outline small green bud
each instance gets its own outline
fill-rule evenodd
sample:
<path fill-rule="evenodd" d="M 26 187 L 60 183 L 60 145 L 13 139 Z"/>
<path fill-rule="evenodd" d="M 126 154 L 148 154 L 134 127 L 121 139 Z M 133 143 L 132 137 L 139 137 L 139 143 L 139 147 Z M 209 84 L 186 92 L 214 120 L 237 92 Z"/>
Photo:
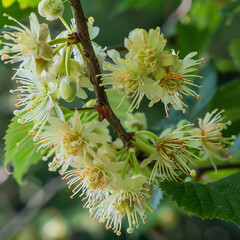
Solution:
<path fill-rule="evenodd" d="M 77 84 L 73 77 L 69 76 L 65 76 L 61 81 L 60 86 L 59 88 L 61 97 L 65 100 L 69 102 L 73 101 L 75 99 L 77 91 Z"/>
<path fill-rule="evenodd" d="M 46 18 L 47 20 L 51 21 L 56 19 L 63 14 L 64 6 L 62 0 L 43 0 L 39 3 L 38 7 L 38 11 L 41 16 Z"/>

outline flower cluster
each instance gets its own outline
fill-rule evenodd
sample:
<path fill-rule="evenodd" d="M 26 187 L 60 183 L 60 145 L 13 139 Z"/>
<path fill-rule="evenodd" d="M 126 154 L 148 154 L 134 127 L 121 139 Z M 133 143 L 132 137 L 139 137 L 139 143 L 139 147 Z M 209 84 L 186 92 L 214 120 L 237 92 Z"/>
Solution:
<path fill-rule="evenodd" d="M 86 69 L 85 60 L 80 45 L 76 43 L 76 39 L 72 39 L 68 34 L 72 33 L 76 28 L 73 22 L 72 30 L 62 18 L 63 5 L 62 1 L 45 0 L 40 2 L 39 6 L 39 10 L 42 15 L 52 20 L 58 18 L 62 20 L 67 29 L 60 34 L 56 39 L 51 40 L 49 28 L 47 24 L 39 24 L 37 17 L 33 12 L 29 17 L 30 21 L 30 28 L 27 27 L 8 15 L 4 14 L 8 19 L 13 21 L 20 26 L 3 26 L 10 31 L 3 31 L 1 37 L 5 39 L 1 42 L 4 46 L 0 52 L 1 58 L 6 64 L 9 63 L 13 64 L 19 62 L 21 63 L 11 80 L 16 80 L 18 87 L 14 90 L 10 90 L 10 93 L 18 93 L 15 102 L 16 109 L 13 113 L 19 117 L 19 123 L 33 122 L 33 128 L 29 133 L 35 136 L 34 141 L 42 134 L 42 130 L 51 116 L 60 118 L 62 121 L 64 118 L 63 113 L 58 103 L 60 99 L 70 102 L 74 100 L 76 96 L 82 99 L 87 99 L 86 89 L 92 90 L 92 85 L 89 78 L 89 74 Z M 99 34 L 99 28 L 93 26 L 93 21 L 91 17 L 88 24 L 91 40 Z M 103 51 L 97 44 L 93 43 L 97 53 L 103 61 L 106 55 Z"/>
<path fill-rule="evenodd" d="M 112 85 L 119 93 L 123 95 L 123 99 L 128 98 L 132 98 L 132 104 L 129 108 L 130 112 L 135 108 L 139 108 L 142 99 L 145 94 L 150 101 L 149 106 L 151 106 L 155 103 L 160 101 L 164 104 L 167 117 L 169 117 L 168 113 L 169 109 L 167 105 L 171 104 L 175 109 L 184 111 L 184 113 L 189 106 L 183 102 L 183 95 L 195 97 L 198 101 L 199 95 L 191 87 L 202 87 L 197 85 L 193 82 L 194 78 L 203 78 L 193 73 L 197 70 L 196 66 L 202 63 L 201 60 L 197 60 L 191 59 L 198 53 L 194 52 L 187 55 L 182 61 L 179 57 L 173 50 L 171 53 L 163 50 L 166 44 L 163 34 L 160 33 L 160 28 L 156 28 L 155 30 L 152 29 L 147 32 L 143 29 L 136 29 L 129 33 L 129 39 L 125 39 L 125 46 L 128 52 L 123 60 L 117 51 L 113 50 L 108 51 L 108 56 L 113 60 L 114 64 L 104 63 L 103 68 L 110 72 L 103 74 L 103 85 Z"/>
<path fill-rule="evenodd" d="M 13 64 L 16 62 L 21 62 L 20 68 L 26 67 L 28 69 L 35 69 L 36 72 L 40 74 L 48 62 L 52 60 L 53 56 L 52 49 L 48 43 L 50 40 L 50 33 L 47 24 L 39 24 L 37 17 L 33 12 L 29 17 L 30 21 L 30 29 L 25 26 L 12 17 L 11 17 L 6 14 L 3 15 L 9 18 L 8 19 L 13 21 L 21 27 L 11 26 L 5 25 L 4 28 L 9 28 L 11 31 L 2 31 L 3 35 L 2 37 L 6 40 L 1 43 L 5 46 L 0 52 L 1 58 L 2 60 L 6 60 L 5 63 L 9 63 Z"/>
<path fill-rule="evenodd" d="M 156 177 L 163 180 L 185 181 L 179 177 L 179 173 L 184 173 L 185 175 L 195 177 L 196 175 L 196 171 L 188 166 L 196 167 L 198 166 L 197 161 L 205 162 L 209 158 L 216 172 L 216 169 L 213 158 L 221 160 L 225 160 L 229 157 L 228 153 L 228 147 L 234 144 L 235 136 L 229 137 L 223 137 L 222 132 L 226 128 L 232 123 L 229 121 L 224 124 L 222 115 L 220 114 L 224 112 L 223 110 L 217 113 L 218 109 L 216 109 L 210 113 L 207 113 L 204 119 L 199 119 L 199 127 L 194 127 L 194 124 L 187 124 L 180 122 L 178 127 L 173 130 L 169 128 L 161 133 L 160 137 L 148 131 L 138 131 L 135 137 L 135 145 L 149 156 L 141 164 L 141 168 L 144 168 L 155 160 L 153 168 L 149 177 L 149 181 L 153 182 Z"/>
<path fill-rule="evenodd" d="M 115 134 L 121 138 L 113 139 L 108 128 L 108 123 L 103 118 L 108 118 L 113 127 L 119 126 L 120 122 L 112 111 L 103 90 L 105 85 L 111 85 L 123 96 L 120 105 L 126 97 L 132 100 L 129 106 L 129 111 L 139 107 L 144 95 L 150 100 L 149 106 L 160 101 L 164 104 L 167 117 L 170 103 L 175 109 L 184 111 L 188 107 L 183 100 L 183 95 L 199 98 L 199 95 L 191 87 L 199 87 L 192 81 L 200 76 L 194 74 L 197 65 L 201 64 L 201 60 L 193 60 L 197 52 L 192 52 L 182 59 L 173 51 L 169 52 L 165 50 L 166 40 L 160 32 L 160 28 L 152 29 L 148 32 L 142 29 L 134 29 L 125 40 L 125 46 L 128 52 L 123 59 L 115 49 L 107 52 L 113 63 L 106 62 L 106 49 L 92 42 L 93 49 L 99 62 L 98 66 L 109 72 L 102 74 L 101 93 L 106 102 L 97 102 L 93 99 L 83 104 L 82 108 L 68 109 L 60 106 L 60 103 L 71 102 L 77 97 L 83 100 L 88 98 L 86 89 L 91 90 L 99 90 L 95 83 L 93 88 L 92 83 L 93 73 L 88 71 L 90 64 L 86 53 L 81 43 L 81 37 L 76 31 L 76 24 L 73 19 L 70 26 L 62 17 L 64 7 L 62 0 L 42 0 L 39 5 L 39 13 L 48 20 L 60 19 L 67 29 L 51 40 L 48 24 L 39 24 L 35 13 L 30 14 L 30 29 L 11 17 L 7 17 L 21 27 L 5 26 L 9 31 L 3 31 L 3 48 L 0 52 L 2 59 L 6 63 L 20 62 L 20 65 L 12 79 L 19 85 L 10 93 L 17 93 L 15 114 L 20 124 L 32 123 L 28 134 L 33 135 L 37 152 L 41 149 L 44 161 L 50 160 L 48 164 L 49 171 L 59 171 L 72 193 L 70 197 L 79 196 L 93 219 L 105 224 L 106 229 L 112 229 L 117 235 L 121 234 L 122 225 L 124 217 L 128 223 L 127 233 L 131 233 L 139 227 L 140 222 L 146 223 L 146 216 L 149 211 L 154 212 L 149 200 L 152 196 L 153 189 L 158 186 L 159 181 L 184 181 L 186 176 L 195 177 L 196 173 L 197 162 L 210 160 L 215 168 L 214 159 L 226 160 L 228 156 L 228 147 L 233 144 L 234 136 L 230 138 L 223 137 L 222 132 L 231 122 L 223 122 L 222 111 L 214 110 L 198 121 L 198 127 L 183 120 L 174 128 L 169 128 L 161 132 L 159 136 L 147 130 L 147 121 L 144 113 L 129 113 L 124 123 L 129 135 L 122 136 L 123 128 Z M 99 28 L 93 25 L 94 19 L 90 17 L 87 23 L 90 43 L 99 33 Z M 101 115 L 100 106 L 108 110 L 107 117 Z"/>

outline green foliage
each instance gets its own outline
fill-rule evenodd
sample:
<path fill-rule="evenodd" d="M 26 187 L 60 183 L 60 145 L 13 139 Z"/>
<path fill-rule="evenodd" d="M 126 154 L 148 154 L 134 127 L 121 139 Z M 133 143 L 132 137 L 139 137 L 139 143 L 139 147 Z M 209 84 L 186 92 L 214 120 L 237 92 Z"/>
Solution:
<path fill-rule="evenodd" d="M 177 202 L 178 206 L 182 208 L 186 211 L 191 215 L 196 215 L 204 219 L 211 219 L 216 218 L 221 219 L 226 221 L 230 221 L 240 226 L 240 187 L 239 185 L 240 173 L 237 173 L 212 183 L 202 184 L 195 182 L 178 183 L 174 182 L 164 182 L 160 183 L 161 188 L 169 195 L 172 196 L 172 199 Z"/>
<path fill-rule="evenodd" d="M 220 14 L 221 14 L 227 17 L 227 23 L 231 23 L 232 19 L 237 11 L 238 13 L 240 9 L 240 0 L 235 0 L 237 1 L 231 1 L 230 3 L 226 5 L 220 10 Z"/>
<path fill-rule="evenodd" d="M 200 29 L 196 28 L 196 25 L 192 24 L 184 25 L 180 24 L 177 26 L 178 38 L 178 49 L 180 50 L 180 54 L 181 58 L 184 58 L 189 52 L 196 51 L 201 54 L 205 49 L 209 41 L 210 35 L 212 35 L 211 31 L 207 29 Z"/>
<path fill-rule="evenodd" d="M 230 44 L 229 49 L 231 55 L 234 60 L 235 63 L 238 68 L 240 68 L 240 39 L 236 39 L 232 40 Z"/>
<path fill-rule="evenodd" d="M 123 102 L 120 107 L 116 110 L 116 109 L 121 101 L 122 95 L 118 94 L 117 91 L 107 91 L 107 94 L 111 107 L 116 114 L 121 120 L 123 122 L 127 119 L 127 115 L 126 113 L 128 110 L 130 106 L 130 103 L 126 98 Z"/>
<path fill-rule="evenodd" d="M 2 0 L 2 4 L 4 8 L 7 8 L 11 6 L 17 1 L 19 5 L 20 9 L 25 9 L 29 7 L 33 7 L 37 6 L 37 4 L 41 1 L 39 0 Z"/>
<path fill-rule="evenodd" d="M 10 7 L 6 8 L 3 7 L 3 3 L 4 2 L 0 1 L 0 28 L 4 28 L 2 27 L 6 24 L 8 24 L 12 25 L 13 23 L 12 21 L 8 20 L 8 18 L 3 16 L 4 13 L 6 13 L 10 16 L 12 16 L 18 20 L 20 20 L 30 15 L 31 12 L 35 12 L 38 10 L 30 8 L 20 9 L 19 4 L 16 2 L 13 3 Z M 34 2 L 33 0 L 32 2 Z"/>
<path fill-rule="evenodd" d="M 124 1 L 120 1 L 116 8 L 118 12 L 127 11 L 125 10 L 134 9 L 158 9 L 164 6 L 163 1 L 153 0 L 137 0 L 139 1 L 133 0 L 122 0 Z"/>
<path fill-rule="evenodd" d="M 26 183 L 22 179 L 23 175 L 29 170 L 31 166 L 37 163 L 41 160 L 42 155 L 36 152 L 38 146 L 35 146 L 33 140 L 32 141 L 33 136 L 28 134 L 29 130 L 31 130 L 33 125 L 32 123 L 19 124 L 17 121 L 19 117 L 15 116 L 12 120 L 12 122 L 9 127 L 4 138 L 6 142 L 5 153 L 5 168 L 10 163 L 12 163 L 14 170 L 13 175 L 16 180 L 20 185 Z"/>
<path fill-rule="evenodd" d="M 210 29 L 214 30 L 219 23 L 221 17 L 218 12 L 219 8 L 222 4 L 223 3 L 219 3 L 219 0 L 218 1 L 214 0 L 208 1 L 196 0 L 191 4 L 193 4 L 191 8 L 190 13 L 191 18 L 195 24 L 196 24 L 199 29 Z"/>
<path fill-rule="evenodd" d="M 206 65 L 204 69 L 202 70 L 200 74 L 204 77 L 201 83 L 200 83 L 202 87 L 199 91 L 198 94 L 200 95 L 200 99 L 197 101 L 196 102 L 194 98 L 194 102 L 193 105 L 190 105 L 189 115 L 191 120 L 193 121 L 196 117 L 198 117 L 201 112 L 205 109 L 213 98 L 217 90 L 217 72 L 213 64 L 211 63 L 207 65 Z"/>
<path fill-rule="evenodd" d="M 217 108 L 221 109 L 225 109 L 225 111 L 224 115 L 226 119 L 232 121 L 233 125 L 228 128 L 230 129 L 232 134 L 237 134 L 240 130 L 239 122 L 240 118 L 240 109 L 239 102 L 237 99 L 239 98 L 240 86 L 240 79 L 236 79 L 225 85 L 219 88 L 212 101 L 210 107 L 212 109 Z"/>

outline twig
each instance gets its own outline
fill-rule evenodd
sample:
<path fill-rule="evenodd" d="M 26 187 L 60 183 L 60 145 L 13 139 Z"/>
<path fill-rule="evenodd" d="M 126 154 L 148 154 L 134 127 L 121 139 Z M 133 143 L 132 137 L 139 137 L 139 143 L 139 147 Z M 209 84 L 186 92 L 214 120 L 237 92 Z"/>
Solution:
<path fill-rule="evenodd" d="M 196 180 L 200 179 L 200 177 L 206 172 L 215 170 L 214 169 L 214 167 L 212 166 L 207 166 L 205 167 L 198 168 L 196 169 L 197 173 L 197 178 Z M 219 170 L 224 169 L 237 169 L 239 168 L 240 170 L 240 163 L 236 163 L 234 164 L 228 163 L 230 164 L 226 164 L 217 166 L 218 171 Z"/>
<path fill-rule="evenodd" d="M 96 96 L 98 100 L 98 104 L 103 106 L 101 113 L 101 108 L 98 106 L 99 115 L 102 116 L 98 119 L 106 118 L 114 130 L 115 134 L 121 139 L 125 146 L 132 145 L 130 141 L 130 137 L 121 124 L 120 120 L 117 117 L 112 110 L 109 104 L 108 99 L 104 87 L 100 85 L 101 81 L 101 77 L 102 71 L 97 58 L 93 49 L 89 35 L 86 17 L 84 15 L 80 0 L 68 0 L 70 5 L 71 5 L 77 28 L 77 30 L 82 47 L 84 56 L 85 56 L 88 70 L 90 74 L 90 79 L 94 89 Z M 109 113 L 105 114 L 108 109 Z M 104 114 L 107 116 L 105 118 Z"/>

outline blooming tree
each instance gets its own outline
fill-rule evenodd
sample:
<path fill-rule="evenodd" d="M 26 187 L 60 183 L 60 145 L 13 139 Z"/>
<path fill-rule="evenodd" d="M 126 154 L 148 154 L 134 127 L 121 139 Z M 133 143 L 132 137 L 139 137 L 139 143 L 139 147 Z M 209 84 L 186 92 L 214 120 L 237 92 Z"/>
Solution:
<path fill-rule="evenodd" d="M 42 0 L 38 6 L 39 14 L 49 21 L 61 21 L 66 29 L 52 40 L 48 24 L 40 24 L 34 12 L 29 16 L 30 26 L 25 26 L 12 17 L 4 15 L 18 25 L 6 26 L 2 36 L 1 59 L 7 63 L 20 63 L 12 78 L 19 86 L 9 92 L 16 94 L 14 117 L 6 136 L 7 165 L 13 157 L 9 157 L 13 147 L 20 147 L 26 137 L 31 147 L 31 157 L 37 159 L 41 154 L 43 160 L 48 162 L 49 171 L 59 171 L 71 191 L 70 198 L 79 196 L 85 202 L 84 207 L 89 209 L 90 217 L 106 225 L 106 229 L 112 229 L 117 235 L 121 235 L 122 222 L 125 216 L 128 223 L 127 233 L 131 233 L 145 223 L 148 213 L 155 211 L 149 200 L 153 196 L 154 189 L 162 188 L 178 202 L 180 201 L 173 189 L 185 187 L 190 193 L 198 190 L 188 189 L 189 184 L 201 184 L 193 182 L 198 178 L 197 165 L 210 161 L 217 173 L 216 160 L 226 161 L 229 157 L 228 150 L 236 136 L 224 137 L 222 131 L 232 123 L 224 119 L 224 111 L 216 109 L 198 120 L 196 125 L 185 120 L 180 121 L 175 127 L 166 129 L 159 135 L 148 130 L 145 116 L 142 112 L 131 113 L 136 109 L 141 109 L 141 102 L 145 96 L 151 108 L 156 102 L 162 102 L 168 119 L 170 105 L 177 111 L 185 113 L 187 108 L 186 99 L 193 97 L 197 101 L 200 97 L 196 91 L 200 87 L 197 80 L 203 78 L 196 73 L 204 58 L 195 60 L 197 53 L 193 52 L 181 59 L 177 52 L 165 49 L 167 41 L 159 28 L 147 30 L 137 28 L 130 32 L 124 43 L 127 52 L 123 57 L 116 49 L 108 50 L 98 45 L 93 39 L 99 34 L 99 28 L 94 25 L 94 19 L 85 17 L 79 0 L 69 0 L 74 17 L 69 25 L 63 18 L 64 6 L 62 0 Z M 220 218 L 240 224 L 240 218 L 232 218 L 231 213 L 211 212 L 207 214 L 194 211 L 187 203 L 182 205 L 187 211 L 205 218 Z M 71 102 L 76 98 L 80 98 L 86 103 L 79 108 L 68 109 L 60 105 L 60 100 Z M 107 94 L 110 90 L 121 96 L 118 107 L 113 110 Z M 125 120 L 117 118 L 118 110 L 125 102 L 128 107 Z M 17 146 L 11 146 L 10 138 L 14 137 L 13 132 L 23 131 L 23 138 L 17 140 Z M 212 204 L 217 204 L 216 192 L 207 189 L 212 196 Z M 201 199 L 202 205 L 206 206 L 204 192 L 195 194 Z M 91 100 L 88 96 L 89 90 L 94 91 L 96 98 Z M 110 134 L 111 128 L 115 134 Z M 182 197 L 183 202 L 188 200 Z"/>

